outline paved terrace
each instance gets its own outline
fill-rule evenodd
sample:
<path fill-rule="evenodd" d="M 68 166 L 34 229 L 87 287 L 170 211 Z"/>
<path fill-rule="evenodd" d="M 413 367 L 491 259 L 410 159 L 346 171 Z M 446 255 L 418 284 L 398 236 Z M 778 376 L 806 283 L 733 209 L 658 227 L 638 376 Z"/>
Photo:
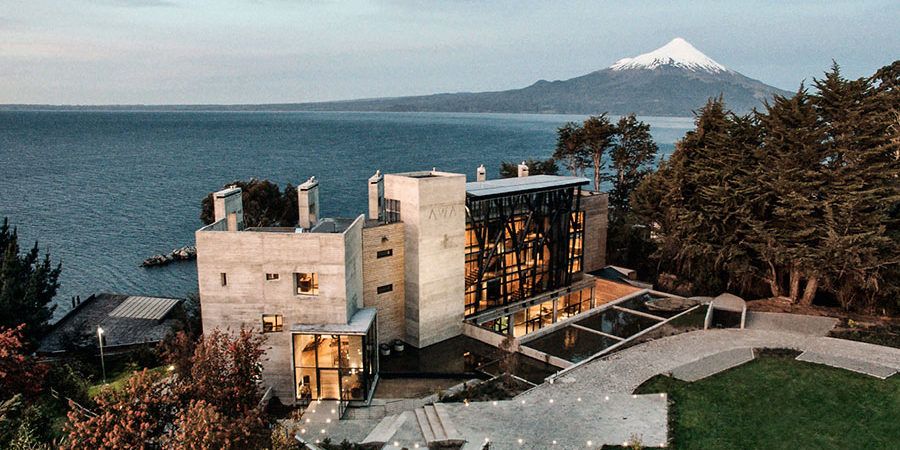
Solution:
<path fill-rule="evenodd" d="M 880 368 L 879 377 L 900 371 L 900 349 L 824 337 L 834 323 L 828 324 L 823 319 L 755 312 L 753 318 L 748 317 L 748 329 L 704 330 L 677 335 L 645 343 L 593 361 L 589 361 L 561 373 L 551 382 L 547 382 L 509 401 L 445 405 L 445 418 L 469 444 L 465 448 L 479 448 L 486 438 L 490 440 L 492 449 L 586 448 L 609 444 L 621 444 L 634 435 L 640 437 L 645 446 L 657 446 L 667 440 L 667 399 L 660 395 L 631 395 L 636 388 L 651 377 L 690 367 L 701 370 L 709 362 L 716 364 L 722 353 L 739 354 L 751 348 L 791 348 L 814 356 L 815 362 L 855 370 L 848 361 L 860 366 Z M 405 421 L 392 438 L 402 446 L 423 448 L 425 440 L 413 418 Z M 360 427 L 345 420 L 325 434 L 358 441 L 370 426 Z M 727 363 L 719 368 L 712 367 L 708 374 L 733 366 Z"/>

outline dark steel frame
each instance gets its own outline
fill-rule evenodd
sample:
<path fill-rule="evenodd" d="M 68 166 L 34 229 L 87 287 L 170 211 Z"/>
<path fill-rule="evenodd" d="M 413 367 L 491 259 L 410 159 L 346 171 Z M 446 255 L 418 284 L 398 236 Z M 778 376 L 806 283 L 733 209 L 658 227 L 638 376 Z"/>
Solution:
<path fill-rule="evenodd" d="M 474 234 L 474 242 L 468 242 L 466 250 L 466 318 L 497 307 L 502 307 L 571 284 L 576 267 L 581 268 L 584 251 L 574 252 L 577 239 L 583 239 L 584 216 L 580 209 L 581 187 L 569 187 L 484 198 L 470 196 L 467 200 L 467 237 Z M 512 255 L 512 264 L 507 263 L 507 258 Z M 517 223 L 521 223 L 521 229 L 516 230 Z"/>

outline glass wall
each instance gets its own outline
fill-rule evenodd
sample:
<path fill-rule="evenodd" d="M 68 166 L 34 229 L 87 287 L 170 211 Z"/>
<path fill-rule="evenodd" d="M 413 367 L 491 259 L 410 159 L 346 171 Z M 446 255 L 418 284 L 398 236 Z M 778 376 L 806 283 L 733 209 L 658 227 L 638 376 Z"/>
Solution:
<path fill-rule="evenodd" d="M 469 317 L 491 309 L 506 306 L 567 285 L 572 282 L 572 275 L 582 271 L 584 213 L 578 210 L 577 189 L 568 189 L 514 195 L 486 200 L 470 201 L 467 205 L 470 211 L 467 222 L 465 256 L 466 289 L 465 294 L 465 315 Z"/>
<path fill-rule="evenodd" d="M 526 307 L 514 312 L 508 316 L 504 316 L 482 323 L 481 326 L 497 333 L 505 335 L 512 333 L 514 337 L 521 337 L 562 320 L 570 318 L 592 309 L 593 286 L 584 288 L 542 303 Z"/>
<path fill-rule="evenodd" d="M 296 395 L 298 400 L 305 403 L 315 400 L 340 400 L 343 405 L 350 401 L 366 401 L 378 370 L 375 323 L 365 335 L 295 334 L 293 338 L 295 371 Z"/>

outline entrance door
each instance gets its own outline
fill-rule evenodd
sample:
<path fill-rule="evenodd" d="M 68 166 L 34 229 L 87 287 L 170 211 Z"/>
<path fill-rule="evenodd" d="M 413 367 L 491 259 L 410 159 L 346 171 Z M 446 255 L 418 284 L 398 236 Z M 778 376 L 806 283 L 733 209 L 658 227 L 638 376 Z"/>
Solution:
<path fill-rule="evenodd" d="M 341 400 L 340 377 L 338 369 L 318 369 L 318 375 L 319 399 L 328 400 Z"/>

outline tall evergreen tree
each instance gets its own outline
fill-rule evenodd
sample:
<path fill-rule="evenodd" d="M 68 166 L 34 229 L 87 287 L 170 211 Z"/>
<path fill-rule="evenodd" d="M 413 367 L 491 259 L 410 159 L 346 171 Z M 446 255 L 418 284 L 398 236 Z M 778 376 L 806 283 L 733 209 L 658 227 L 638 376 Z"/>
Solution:
<path fill-rule="evenodd" d="M 757 249 L 768 270 L 764 277 L 774 297 L 783 296 L 782 276 L 786 269 L 789 277 L 788 297 L 795 302 L 799 299 L 801 278 L 806 279 L 807 288 L 803 298 L 806 303 L 811 301 L 817 287 L 821 242 L 824 231 L 823 190 L 825 182 L 822 169 L 826 159 L 824 131 L 810 97 L 803 85 L 791 98 L 776 96 L 772 104 L 766 104 L 766 113 L 759 115 L 766 133 L 763 143 L 763 159 L 757 170 L 757 178 L 764 189 L 765 217 L 755 223 Z"/>
<path fill-rule="evenodd" d="M 889 102 L 892 95 L 883 96 L 873 87 L 872 79 L 848 80 L 841 75 L 836 63 L 822 80 L 814 80 L 819 92 L 814 98 L 817 111 L 824 123 L 827 153 L 825 172 L 827 183 L 824 211 L 825 217 L 825 241 L 823 245 L 824 254 L 820 261 L 826 274 L 823 278 L 825 285 L 845 308 L 873 305 L 886 271 L 898 263 L 897 242 L 891 238 L 889 230 L 893 210 L 899 200 L 897 160 L 895 156 L 891 124 L 884 112 L 888 105 L 882 104 L 886 96 Z"/>
<path fill-rule="evenodd" d="M 22 332 L 27 341 L 33 344 L 45 332 L 55 307 L 51 303 L 59 287 L 58 279 L 61 272 L 61 263 L 53 267 L 48 251 L 41 259 L 37 241 L 30 251 L 20 255 L 17 230 L 9 226 L 8 219 L 4 218 L 0 231 L 0 327 L 15 328 L 22 324 L 26 324 Z"/>

